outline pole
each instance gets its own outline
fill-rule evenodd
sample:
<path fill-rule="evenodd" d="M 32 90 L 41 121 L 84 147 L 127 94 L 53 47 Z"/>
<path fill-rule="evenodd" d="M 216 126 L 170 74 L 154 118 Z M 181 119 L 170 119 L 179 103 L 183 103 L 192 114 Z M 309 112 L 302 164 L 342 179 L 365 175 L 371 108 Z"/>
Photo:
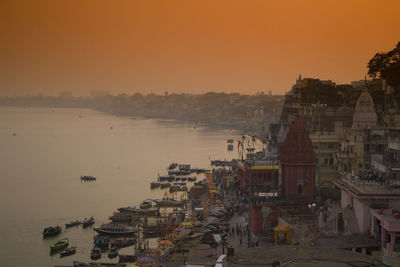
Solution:
<path fill-rule="evenodd" d="M 318 195 L 320 195 L 320 118 L 321 116 L 320 107 L 317 108 L 318 112 L 318 158 L 317 175 L 317 183 Z"/>
<path fill-rule="evenodd" d="M 248 239 L 248 248 L 251 248 L 251 228 L 251 206 L 253 194 L 252 185 L 252 172 L 251 168 L 252 164 L 250 164 L 249 171 L 249 183 L 250 185 L 249 190 L 248 207 L 248 233 L 247 231 Z"/>

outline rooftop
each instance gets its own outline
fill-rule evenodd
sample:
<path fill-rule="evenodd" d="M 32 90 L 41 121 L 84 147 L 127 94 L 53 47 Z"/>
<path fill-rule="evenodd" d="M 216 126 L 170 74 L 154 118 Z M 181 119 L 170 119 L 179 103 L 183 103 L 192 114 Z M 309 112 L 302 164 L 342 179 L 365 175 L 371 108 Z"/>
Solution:
<path fill-rule="evenodd" d="M 387 198 L 400 199 L 400 189 L 395 187 L 387 182 L 380 182 L 374 181 L 362 180 L 355 178 L 354 179 L 350 178 L 345 178 L 341 179 L 336 179 L 332 182 L 336 185 L 343 190 L 346 190 L 354 196 L 361 198 L 366 198 L 383 197 Z"/>

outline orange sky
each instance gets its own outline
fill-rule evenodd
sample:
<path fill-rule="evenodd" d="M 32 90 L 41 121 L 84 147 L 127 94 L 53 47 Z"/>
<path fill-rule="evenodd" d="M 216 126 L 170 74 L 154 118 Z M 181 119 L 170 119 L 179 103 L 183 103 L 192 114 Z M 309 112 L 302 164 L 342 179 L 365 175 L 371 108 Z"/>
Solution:
<path fill-rule="evenodd" d="M 364 78 L 367 61 L 377 52 L 392 49 L 400 39 L 400 0 L 376 0 L 278 0 L 245 0 L 241 1 L 195 0 L 177 1 L 173 0 L 91 1 L 38 1 L 0 0 L 0 94 L 17 95 L 39 93 L 55 95 L 64 90 L 71 91 L 76 95 L 85 95 L 91 90 L 108 90 L 113 93 L 145 93 L 182 92 L 203 93 L 209 91 L 251 93 L 262 91 L 282 94 L 289 90 L 300 72 L 305 77 L 317 77 L 341 83 Z"/>

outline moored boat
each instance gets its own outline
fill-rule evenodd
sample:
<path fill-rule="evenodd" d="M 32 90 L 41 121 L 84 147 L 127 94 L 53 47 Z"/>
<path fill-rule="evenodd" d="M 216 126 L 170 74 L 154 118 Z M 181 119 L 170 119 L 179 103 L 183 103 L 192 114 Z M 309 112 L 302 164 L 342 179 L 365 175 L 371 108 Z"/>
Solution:
<path fill-rule="evenodd" d="M 105 236 L 99 235 L 94 237 L 94 245 L 100 247 L 108 247 L 110 240 L 108 236 Z"/>
<path fill-rule="evenodd" d="M 123 238 L 121 239 L 116 239 L 111 242 L 111 247 L 115 247 L 118 248 L 131 246 L 135 244 L 136 242 L 136 240 L 132 238 Z"/>
<path fill-rule="evenodd" d="M 65 238 L 61 239 L 55 242 L 50 245 L 51 252 L 58 251 L 67 247 L 69 243 L 69 239 L 68 238 Z"/>
<path fill-rule="evenodd" d="M 114 214 L 108 218 L 113 222 L 131 222 L 133 214 L 132 212 L 114 212 Z"/>
<path fill-rule="evenodd" d="M 80 225 L 82 222 L 78 220 L 74 221 L 70 221 L 72 222 L 65 224 L 66 229 L 67 228 L 75 226 Z"/>
<path fill-rule="evenodd" d="M 111 259 L 116 257 L 118 256 L 118 252 L 116 247 L 111 246 L 108 252 L 108 256 L 107 254 L 108 258 L 110 258 Z"/>
<path fill-rule="evenodd" d="M 101 253 L 100 249 L 99 249 L 95 247 L 95 248 L 92 249 L 90 255 L 91 259 L 97 260 L 97 259 L 101 258 Z"/>
<path fill-rule="evenodd" d="M 152 189 L 160 187 L 161 183 L 159 182 L 151 182 L 151 189 Z"/>
<path fill-rule="evenodd" d="M 151 207 L 152 205 L 152 201 L 151 199 L 147 199 L 145 200 L 140 204 L 140 208 L 143 209 L 147 209 Z"/>
<path fill-rule="evenodd" d="M 93 229 L 100 234 L 113 235 L 131 235 L 136 233 L 137 231 L 136 229 L 130 228 L 125 225 L 121 224 L 104 224 L 97 228 Z"/>
<path fill-rule="evenodd" d="M 160 187 L 161 189 L 170 187 L 171 184 L 169 183 L 161 183 Z"/>
<path fill-rule="evenodd" d="M 168 199 L 170 198 L 166 199 L 154 199 L 154 202 L 158 205 L 156 206 L 165 207 L 177 207 L 184 206 L 185 202 L 172 199 Z"/>
<path fill-rule="evenodd" d="M 120 253 L 119 258 L 119 262 L 133 262 L 137 260 L 137 256 L 135 255 L 121 255 Z"/>
<path fill-rule="evenodd" d="M 60 253 L 60 257 L 64 257 L 72 255 L 76 253 L 76 247 L 70 247 L 68 248 L 67 248 L 61 252 Z"/>
<path fill-rule="evenodd" d="M 53 226 L 46 227 L 43 231 L 43 237 L 55 236 L 61 233 L 62 228 L 61 227 L 57 225 L 58 226 L 53 227 Z"/>
<path fill-rule="evenodd" d="M 178 163 L 171 163 L 168 168 L 170 170 L 171 170 L 175 169 L 178 165 Z"/>

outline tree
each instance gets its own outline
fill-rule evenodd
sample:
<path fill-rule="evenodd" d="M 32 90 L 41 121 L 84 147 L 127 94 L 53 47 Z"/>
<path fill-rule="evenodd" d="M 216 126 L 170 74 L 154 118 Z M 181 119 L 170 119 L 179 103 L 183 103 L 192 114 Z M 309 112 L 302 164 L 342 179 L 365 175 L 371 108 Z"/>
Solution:
<path fill-rule="evenodd" d="M 399 41 L 394 49 L 387 52 L 376 53 L 374 57 L 369 60 L 368 65 L 368 75 L 373 78 L 381 78 L 385 80 L 388 85 L 392 86 L 397 89 L 400 89 L 400 43 Z"/>

